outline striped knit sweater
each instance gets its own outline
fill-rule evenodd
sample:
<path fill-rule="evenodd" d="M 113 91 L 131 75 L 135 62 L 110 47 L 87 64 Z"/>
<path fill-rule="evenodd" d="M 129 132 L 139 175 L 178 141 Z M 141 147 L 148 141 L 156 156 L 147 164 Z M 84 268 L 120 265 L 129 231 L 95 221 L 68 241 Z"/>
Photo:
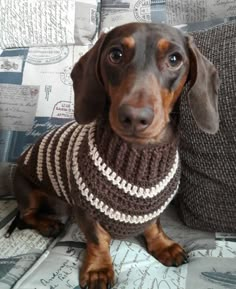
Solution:
<path fill-rule="evenodd" d="M 50 193 L 56 194 L 72 206 L 79 206 L 83 208 L 96 220 L 115 238 L 120 238 L 137 235 L 143 232 L 146 226 L 160 215 L 176 194 L 178 187 L 180 175 L 179 157 L 176 145 L 176 141 L 171 144 L 140 146 L 128 143 L 123 140 L 113 132 L 107 122 L 103 120 L 81 126 L 74 122 L 68 123 L 46 134 L 35 144 L 25 151 L 19 159 L 18 164 L 23 174 L 36 185 Z"/>

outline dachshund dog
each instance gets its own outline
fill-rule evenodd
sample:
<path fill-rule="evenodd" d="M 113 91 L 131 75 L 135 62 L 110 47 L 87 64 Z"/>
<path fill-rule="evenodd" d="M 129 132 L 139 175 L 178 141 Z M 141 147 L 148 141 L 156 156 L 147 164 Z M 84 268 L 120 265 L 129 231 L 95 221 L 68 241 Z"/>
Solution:
<path fill-rule="evenodd" d="M 114 133 L 126 142 L 141 146 L 146 146 L 153 144 L 167 143 L 172 140 L 177 128 L 175 119 L 171 113 L 177 108 L 181 93 L 187 82 L 189 105 L 194 119 L 199 128 L 210 134 L 216 133 L 219 125 L 217 92 L 219 84 L 218 74 L 213 64 L 203 56 L 195 45 L 192 37 L 183 33 L 178 29 L 162 24 L 129 23 L 115 28 L 106 34 L 102 34 L 92 49 L 85 54 L 75 65 L 71 74 L 75 97 L 74 115 L 76 120 L 79 124 L 89 124 L 103 114 L 107 113 L 109 124 Z M 109 248 L 112 236 L 98 221 L 93 219 L 82 207 L 76 207 L 76 219 L 87 240 L 87 246 L 85 258 L 80 273 L 80 288 L 99 289 L 111 288 L 114 283 L 114 273 Z M 15 195 L 19 205 L 20 215 L 19 227 L 27 226 L 35 229 L 46 236 L 52 236 L 59 232 L 61 228 L 60 223 L 44 215 L 45 208 L 52 208 L 54 203 L 49 200 L 47 192 L 40 187 L 36 187 L 24 176 L 21 171 L 17 169 L 14 180 Z M 165 235 L 158 218 L 144 229 L 143 235 L 147 245 L 147 250 L 162 263 L 167 266 L 177 266 L 187 262 L 187 257 L 183 248 Z"/>

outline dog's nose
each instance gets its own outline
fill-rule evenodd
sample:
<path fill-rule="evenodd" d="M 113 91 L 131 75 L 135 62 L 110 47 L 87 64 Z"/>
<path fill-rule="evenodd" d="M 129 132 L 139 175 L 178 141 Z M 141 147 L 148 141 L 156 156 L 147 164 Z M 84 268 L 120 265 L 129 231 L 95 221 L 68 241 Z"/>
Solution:
<path fill-rule="evenodd" d="M 123 127 L 125 129 L 131 132 L 136 131 L 142 131 L 148 127 L 152 122 L 154 117 L 154 112 L 151 108 L 147 107 L 138 108 L 125 104 L 124 104 L 120 106 L 118 113 L 118 118 L 120 123 Z"/>

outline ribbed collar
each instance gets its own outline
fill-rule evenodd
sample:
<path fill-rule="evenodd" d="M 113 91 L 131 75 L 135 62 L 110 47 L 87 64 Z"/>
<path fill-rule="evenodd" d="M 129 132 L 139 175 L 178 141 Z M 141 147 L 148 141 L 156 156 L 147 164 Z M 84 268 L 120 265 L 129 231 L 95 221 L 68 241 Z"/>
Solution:
<path fill-rule="evenodd" d="M 131 183 L 144 188 L 149 188 L 164 180 L 169 174 L 169 178 L 174 166 L 178 166 L 179 162 L 177 148 L 177 141 L 175 138 L 171 144 L 160 144 L 142 145 L 132 144 L 119 137 L 111 128 L 108 121 L 104 119 L 99 119 L 89 131 L 90 147 L 90 154 L 96 154 L 96 159 L 98 159 L 108 167 L 111 169 L 111 175 L 113 171 L 122 178 Z"/>

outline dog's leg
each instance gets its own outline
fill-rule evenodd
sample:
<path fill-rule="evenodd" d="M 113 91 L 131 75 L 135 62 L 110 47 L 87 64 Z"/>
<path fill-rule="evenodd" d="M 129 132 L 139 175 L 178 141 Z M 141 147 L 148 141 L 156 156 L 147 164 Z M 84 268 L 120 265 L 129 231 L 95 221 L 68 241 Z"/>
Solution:
<path fill-rule="evenodd" d="M 17 168 L 13 182 L 15 195 L 17 200 L 20 213 L 20 221 L 16 225 L 19 229 L 23 229 L 30 228 L 35 229 L 45 236 L 49 237 L 56 236 L 61 231 L 63 227 L 62 223 L 51 216 L 53 211 L 53 207 L 48 198 L 47 194 L 43 191 L 36 188 L 20 173 Z"/>
<path fill-rule="evenodd" d="M 81 230 L 84 234 L 87 241 L 85 257 L 79 274 L 80 284 L 81 288 L 92 289 L 107 289 L 112 287 L 114 283 L 114 274 L 111 256 L 110 255 L 110 244 L 111 238 L 109 234 L 103 229 L 99 223 L 91 219 L 85 211 L 79 208 L 75 208 L 75 216 Z"/>
<path fill-rule="evenodd" d="M 178 244 L 169 238 L 163 231 L 160 222 L 158 218 L 157 222 L 152 224 L 145 230 L 144 235 L 146 241 L 148 252 L 151 254 L 163 264 L 166 266 L 178 266 L 182 264 L 187 263 L 188 260 L 187 255 L 183 248 Z"/>

